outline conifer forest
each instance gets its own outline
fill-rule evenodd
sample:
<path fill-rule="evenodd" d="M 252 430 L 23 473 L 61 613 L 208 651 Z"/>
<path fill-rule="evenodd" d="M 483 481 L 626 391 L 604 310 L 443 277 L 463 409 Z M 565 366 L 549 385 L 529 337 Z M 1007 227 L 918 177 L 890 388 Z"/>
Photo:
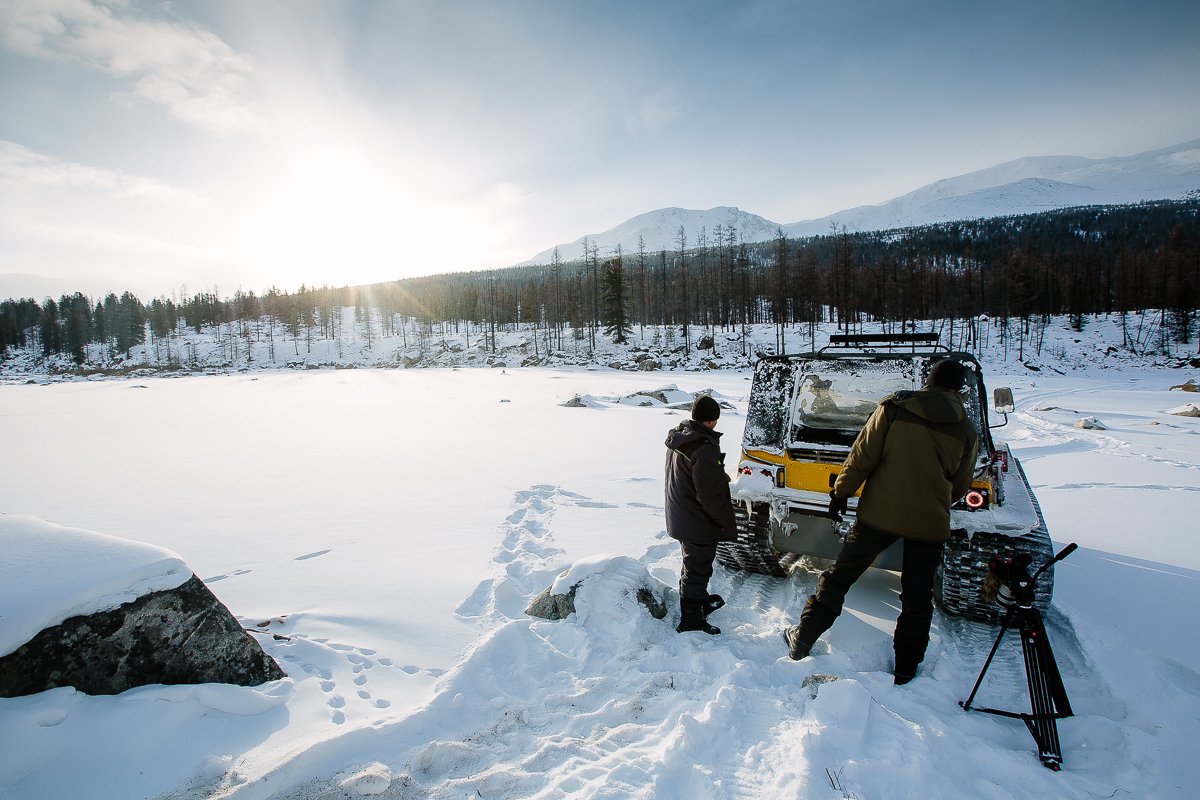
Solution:
<path fill-rule="evenodd" d="M 594 348 L 600 335 L 621 343 L 640 326 L 671 326 L 690 344 L 704 331 L 770 324 L 782 331 L 832 322 L 843 331 L 927 329 L 936 320 L 949 329 L 951 347 L 972 349 L 981 319 L 1001 320 L 1032 347 L 1040 326 L 1053 315 L 1068 315 L 1076 326 L 1095 313 L 1151 317 L 1131 325 L 1124 345 L 1133 350 L 1162 349 L 1184 351 L 1195 341 L 1200 291 L 1200 198 L 1116 206 L 1095 206 L 877 232 L 832 231 L 825 235 L 791 240 L 780 230 L 773 242 L 743 242 L 737 230 L 718 227 L 691 240 L 681 228 L 672 249 L 605 250 L 585 239 L 578 253 L 557 252 L 549 264 L 467 273 L 440 274 L 356 287 L 279 289 L 220 296 L 216 290 L 142 300 L 128 292 L 97 298 L 78 293 L 55 298 L 7 300 L 0 304 L 0 360 L 19 351 L 68 356 L 78 365 L 105 353 L 112 358 L 148 341 L 165 350 L 170 364 L 187 360 L 186 329 L 216 331 L 234 362 L 246 341 L 278 343 L 298 352 L 303 343 L 340 337 L 348 321 L 358 339 L 397 336 L 425 343 L 453 334 L 494 347 L 496 331 L 531 330 L 548 351 Z"/>

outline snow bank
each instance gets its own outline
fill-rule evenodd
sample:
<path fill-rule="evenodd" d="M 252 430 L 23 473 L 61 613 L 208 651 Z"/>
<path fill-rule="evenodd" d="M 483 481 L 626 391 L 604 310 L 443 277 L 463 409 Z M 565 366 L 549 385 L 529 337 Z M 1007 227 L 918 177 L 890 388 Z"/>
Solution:
<path fill-rule="evenodd" d="M 86 530 L 64 527 L 33 517 L 0 514 L 0 591 L 0 656 L 9 654 L 44 629 L 58 624 L 71 617 L 112 609 L 153 592 L 175 588 L 186 582 L 193 574 L 182 559 L 171 550 Z"/>
<path fill-rule="evenodd" d="M 627 558 L 612 554 L 596 554 L 576 561 L 569 569 L 565 570 L 556 578 L 551 587 L 551 594 L 563 594 L 592 575 L 603 574 L 607 572 L 612 568 L 620 568 L 620 560 Z"/>

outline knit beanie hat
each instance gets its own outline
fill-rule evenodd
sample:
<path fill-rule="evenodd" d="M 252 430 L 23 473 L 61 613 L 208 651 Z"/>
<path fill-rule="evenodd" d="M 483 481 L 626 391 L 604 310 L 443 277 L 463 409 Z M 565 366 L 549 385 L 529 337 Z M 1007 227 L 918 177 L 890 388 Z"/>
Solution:
<path fill-rule="evenodd" d="M 962 362 L 951 359 L 944 359 L 935 363 L 930 371 L 925 386 L 938 386 L 956 392 L 961 391 L 965 384 L 968 369 Z"/>
<path fill-rule="evenodd" d="M 705 395 L 696 398 L 691 409 L 691 419 L 700 422 L 709 422 L 719 420 L 721 409 L 719 404 L 710 396 Z"/>

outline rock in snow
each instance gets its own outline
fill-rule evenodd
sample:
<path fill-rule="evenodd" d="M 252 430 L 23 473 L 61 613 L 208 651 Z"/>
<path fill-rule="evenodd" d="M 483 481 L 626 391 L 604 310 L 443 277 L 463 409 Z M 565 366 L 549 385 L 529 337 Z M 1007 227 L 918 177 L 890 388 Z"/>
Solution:
<path fill-rule="evenodd" d="M 16 697 L 67 685 L 88 694 L 113 694 L 147 684 L 226 683 L 250 686 L 285 677 L 281 669 L 177 556 L 169 550 L 84 530 L 61 527 L 35 518 L 0 515 L 0 546 L 6 554 L 0 569 L 0 608 L 0 697 Z"/>
<path fill-rule="evenodd" d="M 644 566 L 628 557 L 603 554 L 582 559 L 558 575 L 553 584 L 541 592 L 525 610 L 528 615 L 551 620 L 561 620 L 576 612 L 575 601 L 577 593 L 585 583 L 605 583 L 625 596 L 632 597 L 656 619 L 663 619 L 667 614 L 668 587 L 648 574 Z"/>
<path fill-rule="evenodd" d="M 1188 403 L 1174 408 L 1167 411 L 1168 414 L 1180 416 L 1193 417 L 1200 417 L 1200 406 L 1194 403 Z"/>
<path fill-rule="evenodd" d="M 573 408 L 584 408 L 603 409 L 605 406 L 590 395 L 577 395 L 560 405 L 564 407 Z"/>
<path fill-rule="evenodd" d="M 1099 420 L 1094 417 L 1086 417 L 1078 420 L 1073 424 L 1075 428 L 1091 430 L 1108 430 Z"/>
<path fill-rule="evenodd" d="M 0 514 L 0 616 L 0 656 L 6 655 L 44 629 L 58 624 L 71 617 L 115 608 L 151 592 L 179 587 L 191 577 L 191 572 L 181 557 L 167 549 L 86 530 L 60 526 L 34 517 Z"/>

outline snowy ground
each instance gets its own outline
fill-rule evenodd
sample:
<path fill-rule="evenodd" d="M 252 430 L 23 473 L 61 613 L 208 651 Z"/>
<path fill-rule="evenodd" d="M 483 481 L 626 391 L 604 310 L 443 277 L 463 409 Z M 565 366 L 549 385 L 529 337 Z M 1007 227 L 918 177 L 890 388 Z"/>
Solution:
<path fill-rule="evenodd" d="M 87 697 L 66 689 L 0 702 L 0 794 L 21 798 L 240 797 L 506 797 L 1192 797 L 1200 774 L 1193 752 L 1200 733 L 1200 643 L 1195 635 L 1200 554 L 1195 532 L 1200 471 L 1200 420 L 1162 413 L 1196 396 L 1165 390 L 1197 373 L 1136 367 L 1035 375 L 1018 365 L 1020 375 L 989 375 L 989 386 L 1012 385 L 1019 410 L 1003 433 L 1029 472 L 1056 542 L 1078 541 L 1082 549 L 1059 567 L 1050 632 L 1077 716 L 1060 724 L 1066 764 L 1058 775 L 1040 767 L 1023 724 L 959 710 L 995 634 L 992 628 L 938 616 L 929 656 L 914 684 L 891 686 L 889 641 L 899 582 L 892 573 L 873 572 L 852 591 L 844 615 L 810 661 L 790 663 L 779 635 L 814 587 L 819 565 L 802 563 L 788 582 L 717 571 L 714 586 L 730 603 L 713 617 L 723 635 L 674 634 L 672 617 L 657 622 L 619 592 L 627 573 L 578 598 L 579 614 L 561 623 L 528 619 L 522 608 L 566 565 L 597 553 L 626 554 L 667 585 L 677 581 L 678 549 L 661 531 L 661 441 L 681 414 L 603 401 L 665 383 L 663 374 L 557 369 L 290 371 L 207 377 L 0 386 L 0 435 L 10 467 L 0 475 L 0 508 L 175 549 L 247 626 L 269 621 L 261 641 L 296 683 L 282 705 L 249 690 L 215 694 L 191 687 L 146 687 L 114 697 Z M 749 381 L 737 371 L 666 377 L 687 391 L 713 387 L 738 407 L 721 420 L 728 452 L 736 452 Z M 985 702 L 1017 709 L 1026 702 L 1019 653 L 1013 648 L 993 668 Z M 577 393 L 600 398 L 600 408 L 562 408 Z M 814 672 L 843 678 L 819 688 L 801 685 Z M 1072 428 L 1079 416 L 1097 417 L 1107 431 Z"/>

